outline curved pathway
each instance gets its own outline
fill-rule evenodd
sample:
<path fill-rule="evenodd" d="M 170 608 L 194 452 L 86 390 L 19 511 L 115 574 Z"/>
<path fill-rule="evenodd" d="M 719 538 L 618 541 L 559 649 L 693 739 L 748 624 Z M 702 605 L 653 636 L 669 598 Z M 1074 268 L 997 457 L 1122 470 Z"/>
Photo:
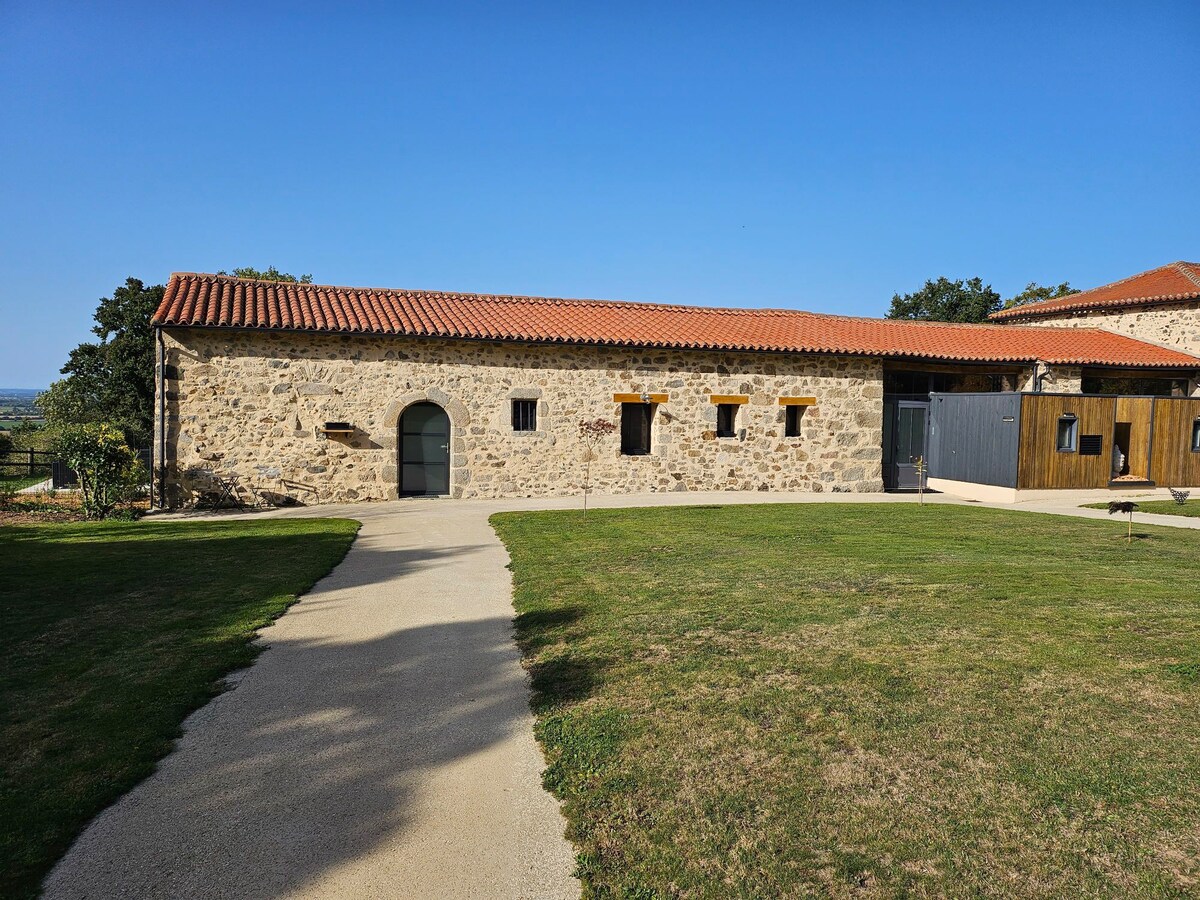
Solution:
<path fill-rule="evenodd" d="M 304 515 L 346 515 L 363 520 L 363 529 L 344 562 L 261 635 L 270 648 L 223 694 L 190 718 L 175 751 L 160 763 L 157 772 L 96 818 L 45 882 L 47 898 L 267 897 L 558 898 L 579 896 L 557 802 L 539 786 L 543 761 L 533 735 L 527 683 L 511 633 L 512 614 L 507 556 L 482 515 L 455 515 L 455 504 L 424 502 L 303 510 Z"/>

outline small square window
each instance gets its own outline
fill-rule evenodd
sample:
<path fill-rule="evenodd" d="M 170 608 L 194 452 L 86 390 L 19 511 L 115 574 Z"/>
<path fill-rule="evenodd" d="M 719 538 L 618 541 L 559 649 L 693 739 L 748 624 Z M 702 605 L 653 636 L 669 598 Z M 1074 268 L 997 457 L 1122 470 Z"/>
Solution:
<path fill-rule="evenodd" d="M 1200 453 L 1200 417 L 1197 417 L 1192 424 L 1191 439 L 1191 448 L 1192 452 Z"/>
<path fill-rule="evenodd" d="M 1078 434 L 1078 418 L 1073 414 L 1066 414 L 1058 419 L 1057 428 L 1056 447 L 1059 452 L 1075 452 L 1077 448 Z"/>
<path fill-rule="evenodd" d="M 785 437 L 801 437 L 801 422 L 805 407 L 798 405 L 790 405 L 785 407 Z"/>
<path fill-rule="evenodd" d="M 537 430 L 537 401 L 530 399 L 513 399 L 512 404 L 512 428 L 514 432 L 531 432 Z"/>
<path fill-rule="evenodd" d="M 736 432 L 736 419 L 738 408 L 738 404 L 726 403 L 717 404 L 717 424 L 716 433 L 718 437 L 734 437 Z"/>

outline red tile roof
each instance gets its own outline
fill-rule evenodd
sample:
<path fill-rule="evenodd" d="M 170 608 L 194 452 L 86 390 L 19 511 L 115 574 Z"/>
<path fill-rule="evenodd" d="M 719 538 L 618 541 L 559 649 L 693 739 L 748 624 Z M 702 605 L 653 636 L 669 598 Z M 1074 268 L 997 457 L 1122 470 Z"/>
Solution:
<path fill-rule="evenodd" d="M 1064 314 L 1078 311 L 1098 309 L 1117 309 L 1130 306 L 1172 302 L 1200 298 L 1200 264 L 1181 261 L 1140 273 L 1112 283 L 1071 295 L 999 311 L 991 316 L 992 320 L 1005 321 Z"/>
<path fill-rule="evenodd" d="M 861 318 L 784 310 L 716 308 L 608 301 L 556 299 L 426 291 L 355 288 L 259 281 L 206 274 L 178 273 L 172 276 L 153 322 L 163 326 L 281 330 L 686 349 L 801 352 L 1010 363 L 1041 361 L 1060 364 L 1200 368 L 1200 358 L 1102 330 L 1087 328 L 1022 328 Z"/>

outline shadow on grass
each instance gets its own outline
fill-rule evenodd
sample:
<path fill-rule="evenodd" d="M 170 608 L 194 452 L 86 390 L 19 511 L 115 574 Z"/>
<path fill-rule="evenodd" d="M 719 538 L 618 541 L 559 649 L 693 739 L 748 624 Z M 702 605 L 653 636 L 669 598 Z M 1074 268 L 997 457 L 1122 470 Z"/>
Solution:
<path fill-rule="evenodd" d="M 0 712 L 0 895 L 32 896 L 41 877 L 94 815 L 146 777 L 171 749 L 185 717 L 219 693 L 224 675 L 253 662 L 260 650 L 250 639 L 343 557 L 354 526 L 297 520 L 23 526 L 0 529 L 0 631 L 2 708 Z M 262 659 L 289 665 L 264 686 L 252 675 L 194 716 L 217 729 L 187 734 L 156 776 L 135 789 L 138 801 L 112 807 L 94 822 L 51 883 L 51 894 L 105 896 L 118 893 L 267 896 L 369 850 L 403 824 L 415 774 L 492 744 L 527 707 L 527 686 L 515 666 L 508 619 L 411 629 L 357 644 L 269 640 L 281 651 Z M 435 569 L 477 546 L 396 550 L 365 536 L 353 548 L 358 564 L 338 570 L 290 612 L 293 617 L 328 610 L 335 616 L 355 613 L 353 589 Z M 427 690 L 453 684 L 458 693 L 429 697 Z M 411 597 L 398 585 L 389 601 L 402 604 Z"/>

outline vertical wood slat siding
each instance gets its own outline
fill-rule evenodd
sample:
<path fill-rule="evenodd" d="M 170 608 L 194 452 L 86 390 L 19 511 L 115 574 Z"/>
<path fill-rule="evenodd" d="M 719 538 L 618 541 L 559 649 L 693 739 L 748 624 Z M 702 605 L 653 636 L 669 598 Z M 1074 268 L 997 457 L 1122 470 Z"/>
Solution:
<path fill-rule="evenodd" d="M 1150 448 L 1151 426 L 1154 401 L 1152 397 L 1119 397 L 1116 404 L 1115 423 L 1130 423 L 1130 434 L 1127 460 L 1129 474 L 1150 478 Z"/>
<path fill-rule="evenodd" d="M 1107 487 L 1111 477 L 1113 436 L 1116 401 L 1114 397 L 1037 395 L 1031 394 L 1023 396 L 1021 419 L 1021 436 L 1018 469 L 1018 488 L 1023 489 L 1068 488 L 1082 489 Z M 1099 456 L 1086 456 L 1077 452 L 1058 452 L 1057 447 L 1057 425 L 1059 417 L 1072 412 L 1078 417 L 1078 436 L 1097 434 L 1103 439 Z"/>
<path fill-rule="evenodd" d="M 1183 487 L 1200 487 L 1200 453 L 1192 452 L 1190 446 L 1193 423 L 1200 414 L 1200 399 L 1159 397 L 1154 404 L 1153 442 L 1151 449 L 1151 477 L 1160 486 Z"/>

